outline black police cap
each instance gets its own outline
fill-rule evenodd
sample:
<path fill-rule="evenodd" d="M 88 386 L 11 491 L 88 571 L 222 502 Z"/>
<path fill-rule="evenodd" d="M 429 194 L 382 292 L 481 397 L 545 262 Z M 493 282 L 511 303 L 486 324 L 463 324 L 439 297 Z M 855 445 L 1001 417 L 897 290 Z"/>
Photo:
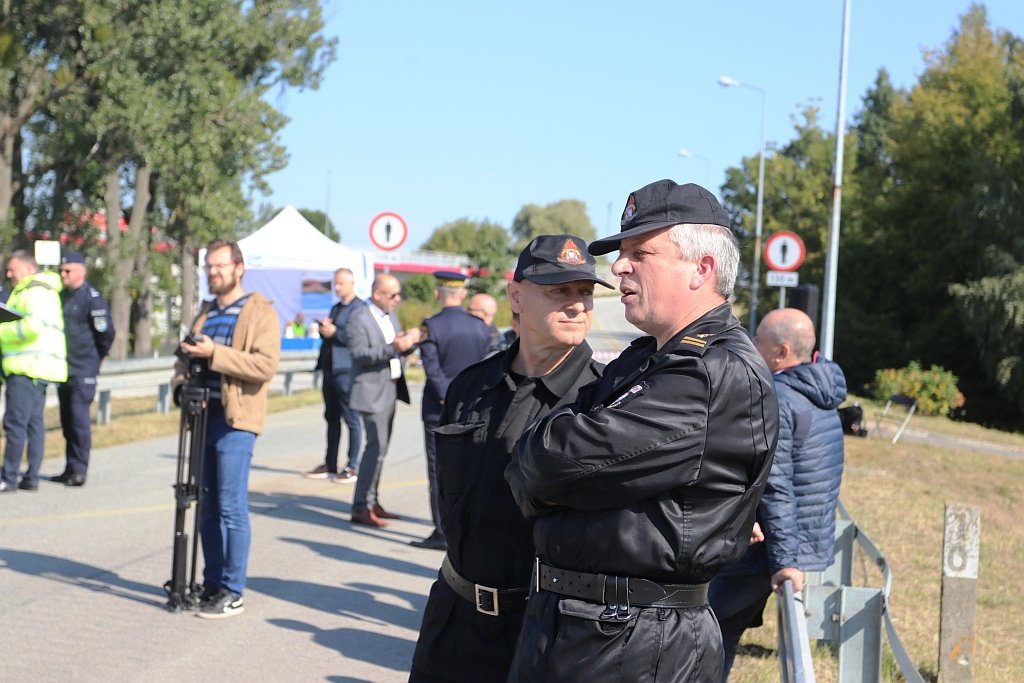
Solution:
<path fill-rule="evenodd" d="M 728 216 L 714 195 L 703 187 L 692 183 L 680 185 L 671 180 L 664 179 L 640 188 L 629 195 L 620 222 L 620 233 L 596 240 L 589 245 L 589 253 L 600 255 L 619 249 L 622 240 L 679 224 L 712 224 L 729 228 Z"/>

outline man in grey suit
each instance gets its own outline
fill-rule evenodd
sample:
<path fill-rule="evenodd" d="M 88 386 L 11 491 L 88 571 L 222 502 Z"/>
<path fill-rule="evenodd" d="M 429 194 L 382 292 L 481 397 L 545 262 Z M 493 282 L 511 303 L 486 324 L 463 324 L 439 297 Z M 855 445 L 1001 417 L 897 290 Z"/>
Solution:
<path fill-rule="evenodd" d="M 385 511 L 378 501 L 377 490 L 383 463 L 392 429 L 397 399 L 409 404 L 410 398 L 403 371 L 401 356 L 410 352 L 421 339 L 420 329 L 402 331 L 394 311 L 401 297 L 400 283 L 393 275 L 381 274 L 374 280 L 371 296 L 366 305 L 354 311 L 348 321 L 348 341 L 353 367 L 353 381 L 350 398 L 350 406 L 361 413 L 363 420 L 366 443 L 360 465 L 353 499 L 351 519 L 353 523 L 377 527 L 387 526 L 385 519 L 398 517 Z"/>

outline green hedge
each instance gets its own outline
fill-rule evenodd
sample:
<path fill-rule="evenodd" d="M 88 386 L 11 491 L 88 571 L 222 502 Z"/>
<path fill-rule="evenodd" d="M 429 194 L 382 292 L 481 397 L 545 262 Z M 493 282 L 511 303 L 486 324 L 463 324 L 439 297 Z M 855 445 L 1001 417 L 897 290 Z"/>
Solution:
<path fill-rule="evenodd" d="M 913 361 L 904 368 L 877 370 L 875 378 L 875 398 L 883 402 L 893 395 L 902 394 L 917 400 L 917 411 L 924 415 L 941 415 L 948 416 L 951 411 L 964 405 L 965 399 L 957 387 L 958 380 L 957 376 L 935 364 L 925 371 L 917 361 Z"/>

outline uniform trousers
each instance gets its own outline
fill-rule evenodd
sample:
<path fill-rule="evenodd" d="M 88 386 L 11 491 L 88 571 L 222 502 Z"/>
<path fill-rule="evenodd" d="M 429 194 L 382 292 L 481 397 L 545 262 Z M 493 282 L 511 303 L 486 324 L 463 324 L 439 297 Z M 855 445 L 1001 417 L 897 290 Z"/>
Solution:
<path fill-rule="evenodd" d="M 96 377 L 69 377 L 67 382 L 57 386 L 62 430 L 66 445 L 65 451 L 66 461 L 64 473 L 85 475 L 88 469 L 91 447 L 91 423 L 90 408 L 96 393 Z"/>
<path fill-rule="evenodd" d="M 442 539 L 445 537 L 442 516 L 439 501 L 436 458 L 436 442 L 433 430 L 439 425 L 440 415 L 424 418 L 424 442 L 427 465 L 428 487 L 432 519 L 434 526 L 434 530 L 431 535 Z"/>

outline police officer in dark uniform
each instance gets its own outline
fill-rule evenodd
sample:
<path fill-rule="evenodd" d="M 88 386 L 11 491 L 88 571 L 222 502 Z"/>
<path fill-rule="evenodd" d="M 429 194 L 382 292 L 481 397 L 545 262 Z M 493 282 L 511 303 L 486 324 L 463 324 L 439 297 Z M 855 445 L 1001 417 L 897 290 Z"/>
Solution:
<path fill-rule="evenodd" d="M 438 579 L 431 588 L 413 660 L 410 682 L 462 681 L 476 683 L 505 682 L 524 613 L 534 555 L 530 523 L 522 516 L 502 475 L 516 441 L 529 423 L 562 402 L 573 401 L 579 388 L 599 377 L 602 365 L 594 361 L 585 337 L 592 321 L 594 283 L 612 287 L 595 276 L 595 260 L 587 254 L 584 240 L 566 234 L 537 236 L 521 254 L 507 293 L 511 308 L 520 316 L 521 337 L 508 348 L 466 369 L 449 386 L 440 425 L 436 430 L 440 503 L 449 545 Z"/>
<path fill-rule="evenodd" d="M 723 658 L 721 632 L 707 600 L 708 583 L 719 570 L 744 554 L 752 531 L 755 510 L 767 480 L 778 435 L 778 407 L 771 374 L 728 304 L 740 256 L 725 213 L 715 197 L 702 187 L 662 180 L 631 193 L 622 214 L 620 234 L 592 242 L 589 253 L 597 255 L 620 249 L 611 271 L 618 277 L 627 320 L 650 336 L 638 339 L 606 368 L 602 380 L 582 389 L 575 404 L 557 409 L 532 424 L 520 440 L 506 476 L 523 513 L 532 519 L 538 560 L 535 581 L 508 681 L 553 683 L 645 680 L 703 682 L 720 680 Z"/>
<path fill-rule="evenodd" d="M 426 538 L 410 541 L 412 546 L 444 551 L 446 544 L 437 498 L 436 451 L 433 430 L 437 425 L 442 412 L 444 398 L 450 383 L 463 369 L 485 357 L 490 346 L 490 331 L 487 324 L 461 307 L 467 294 L 466 278 L 463 274 L 451 271 L 439 271 L 434 274 L 436 279 L 435 296 L 441 307 L 440 312 L 426 319 L 423 324 L 426 335 L 419 348 L 426 379 L 422 400 L 421 414 L 423 423 L 433 530 Z"/>
<path fill-rule="evenodd" d="M 67 346 L 68 379 L 66 383 L 57 385 L 62 429 L 66 444 L 66 463 L 64 471 L 50 480 L 74 487 L 85 485 L 91 447 L 91 429 L 90 406 L 96 395 L 96 382 L 102 360 L 107 356 L 115 336 L 108 305 L 100 293 L 86 282 L 86 260 L 79 252 L 68 251 L 62 255 L 60 272 L 63 288 L 60 293 L 64 317 Z"/>

